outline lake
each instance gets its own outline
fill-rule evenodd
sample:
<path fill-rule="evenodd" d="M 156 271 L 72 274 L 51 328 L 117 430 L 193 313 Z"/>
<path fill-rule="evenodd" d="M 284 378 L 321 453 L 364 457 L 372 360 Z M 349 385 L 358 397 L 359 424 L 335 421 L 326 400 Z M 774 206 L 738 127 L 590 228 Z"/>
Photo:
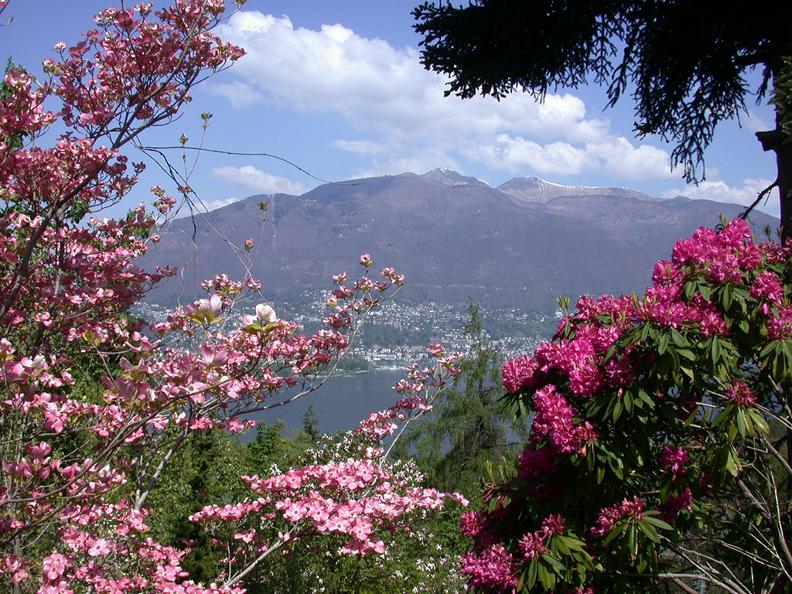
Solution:
<path fill-rule="evenodd" d="M 355 428 L 361 420 L 373 412 L 387 408 L 400 398 L 391 388 L 404 376 L 405 370 L 377 370 L 348 375 L 332 377 L 318 390 L 290 404 L 268 411 L 252 414 L 251 418 L 271 424 L 278 419 L 283 419 L 288 427 L 287 434 L 293 434 L 303 426 L 303 418 L 308 408 L 312 405 L 318 421 L 318 429 L 320 433 L 327 433 Z"/>

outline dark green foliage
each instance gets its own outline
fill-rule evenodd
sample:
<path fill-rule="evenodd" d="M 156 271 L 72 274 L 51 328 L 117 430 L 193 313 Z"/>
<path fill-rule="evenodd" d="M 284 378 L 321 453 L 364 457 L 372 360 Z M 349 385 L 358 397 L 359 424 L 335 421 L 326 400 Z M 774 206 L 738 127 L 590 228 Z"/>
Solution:
<path fill-rule="evenodd" d="M 558 87 L 577 87 L 590 81 L 607 86 L 610 107 L 625 93 L 631 93 L 635 101 L 636 131 L 639 136 L 655 134 L 677 143 L 672 156 L 674 164 L 683 164 L 687 180 L 704 179 L 703 150 L 708 146 L 718 123 L 746 112 L 745 101 L 751 91 L 746 81 L 747 70 L 763 64 L 765 74 L 758 92 L 760 99 L 784 58 L 792 56 L 786 3 L 768 0 L 750 4 L 720 2 L 715 0 L 655 2 L 627 0 L 584 2 L 558 2 L 547 0 L 474 0 L 466 7 L 443 2 L 426 2 L 415 8 L 416 29 L 423 37 L 422 63 L 428 68 L 449 76 L 451 80 L 448 92 L 467 98 L 480 93 L 499 98 L 519 88 L 540 98 Z"/>
<path fill-rule="evenodd" d="M 513 422 L 511 413 L 500 401 L 504 394 L 501 384 L 501 371 L 503 356 L 491 346 L 484 330 L 482 316 L 478 306 L 471 302 L 468 308 L 469 318 L 463 330 L 473 340 L 470 352 L 461 365 L 462 373 L 453 386 L 441 392 L 435 401 L 433 411 L 419 422 L 397 446 L 396 453 L 404 458 L 413 454 L 428 483 L 442 490 L 460 492 L 473 501 L 481 497 L 480 481 L 486 474 L 487 467 L 513 455 L 523 438 L 524 425 L 521 421 Z"/>
<path fill-rule="evenodd" d="M 189 521 L 189 516 L 198 511 L 207 503 L 220 504 L 233 503 L 246 495 L 247 489 L 239 477 L 247 472 L 245 449 L 222 430 L 191 433 L 176 453 L 171 463 L 167 465 L 148 501 L 152 510 L 148 521 L 154 538 L 166 544 L 179 545 L 189 542 L 192 550 L 184 559 L 183 566 L 196 581 L 214 581 L 220 556 L 211 545 L 207 533 L 199 526 Z"/>
<path fill-rule="evenodd" d="M 255 440 L 244 446 L 223 430 L 191 433 L 166 467 L 148 501 L 152 509 L 149 520 L 153 536 L 163 543 L 177 545 L 190 541 L 192 550 L 184 559 L 184 567 L 196 581 L 210 582 L 216 579 L 218 566 L 221 556 L 216 547 L 211 545 L 208 533 L 200 526 L 189 521 L 189 517 L 208 504 L 221 505 L 235 503 L 249 497 L 251 493 L 240 477 L 246 475 L 271 476 L 273 466 L 284 470 L 292 466 L 312 441 L 302 433 L 290 438 L 283 435 L 284 422 L 278 421 L 271 425 L 259 423 Z"/>
<path fill-rule="evenodd" d="M 313 442 L 317 441 L 319 437 L 318 426 L 318 419 L 315 413 L 313 406 L 309 406 L 304 415 L 303 422 L 303 431 Z"/>

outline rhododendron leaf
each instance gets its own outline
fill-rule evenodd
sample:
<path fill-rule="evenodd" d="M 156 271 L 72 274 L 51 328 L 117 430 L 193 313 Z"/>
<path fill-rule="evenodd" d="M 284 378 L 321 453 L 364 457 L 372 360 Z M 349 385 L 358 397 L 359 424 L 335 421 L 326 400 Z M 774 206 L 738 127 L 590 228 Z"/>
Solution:
<path fill-rule="evenodd" d="M 636 558 L 638 553 L 638 547 L 637 530 L 635 525 L 630 525 L 628 529 L 628 535 L 627 533 L 628 542 L 628 546 L 632 560 Z"/>
<path fill-rule="evenodd" d="M 664 333 L 660 333 L 657 339 L 657 350 L 658 354 L 663 355 L 666 351 L 668 347 L 669 343 L 669 336 Z"/>
<path fill-rule="evenodd" d="M 689 342 L 679 331 L 674 328 L 671 328 L 671 337 L 675 345 L 682 347 L 686 347 L 691 346 Z"/>
<path fill-rule="evenodd" d="M 539 563 L 537 558 L 533 558 L 529 563 L 528 572 L 528 590 L 532 589 L 536 582 L 538 578 L 539 567 Z"/>
<path fill-rule="evenodd" d="M 542 584 L 546 590 L 551 590 L 555 585 L 556 579 L 555 575 L 547 570 L 544 565 L 538 565 L 538 569 L 539 579 Z"/>
<path fill-rule="evenodd" d="M 759 412 L 753 410 L 749 410 L 748 414 L 753 423 L 756 427 L 756 430 L 760 433 L 765 435 L 769 434 L 769 426 L 766 420 L 762 416 Z"/>
<path fill-rule="evenodd" d="M 656 531 L 652 526 L 645 522 L 639 522 L 638 527 L 645 536 L 655 543 L 660 543 L 660 538 Z"/>
<path fill-rule="evenodd" d="M 687 359 L 691 361 L 696 361 L 698 358 L 693 352 L 685 348 L 682 348 L 677 351 L 680 356 Z"/>
<path fill-rule="evenodd" d="M 741 408 L 738 408 L 736 415 L 737 426 L 740 434 L 744 438 L 752 433 L 749 428 L 744 412 Z"/>
<path fill-rule="evenodd" d="M 721 354 L 720 343 L 717 336 L 713 336 L 709 338 L 710 342 L 710 351 L 713 362 L 717 363 L 720 359 Z"/>
<path fill-rule="evenodd" d="M 621 523 L 618 523 L 611 529 L 603 541 L 603 545 L 607 545 L 622 534 L 625 528 L 625 524 Z"/>
<path fill-rule="evenodd" d="M 630 415 L 632 415 L 633 407 L 633 402 L 631 394 L 629 392 L 625 392 L 622 399 L 625 411 Z"/>
<path fill-rule="evenodd" d="M 666 522 L 654 516 L 656 516 L 659 512 L 652 510 L 645 512 L 645 517 L 643 518 L 643 522 L 650 524 L 654 526 L 663 530 L 673 530 L 672 526 Z"/>
<path fill-rule="evenodd" d="M 727 452 L 726 469 L 729 473 L 736 477 L 739 473 L 741 468 L 741 464 L 739 460 L 739 456 L 733 446 L 729 443 Z"/>
<path fill-rule="evenodd" d="M 552 542 L 551 550 L 557 551 L 564 555 L 571 555 L 571 550 L 562 539 L 561 537 L 555 537 Z"/>
<path fill-rule="evenodd" d="M 544 561 L 551 566 L 554 571 L 559 575 L 563 575 L 565 568 L 563 564 L 556 558 L 552 555 L 548 553 L 541 554 L 541 556 Z"/>

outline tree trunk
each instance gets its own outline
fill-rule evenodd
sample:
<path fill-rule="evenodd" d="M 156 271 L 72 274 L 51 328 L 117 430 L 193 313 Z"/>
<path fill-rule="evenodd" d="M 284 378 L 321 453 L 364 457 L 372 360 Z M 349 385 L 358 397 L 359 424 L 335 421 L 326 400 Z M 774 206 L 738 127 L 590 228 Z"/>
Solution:
<path fill-rule="evenodd" d="M 776 155 L 777 170 L 778 176 L 777 180 L 780 197 L 780 214 L 782 238 L 785 240 L 792 237 L 792 142 L 784 142 L 782 138 L 778 147 L 773 149 Z"/>
<path fill-rule="evenodd" d="M 761 132 L 757 132 L 756 136 L 761 143 L 764 151 L 774 151 L 776 158 L 777 174 L 776 183 L 779 191 L 780 207 L 781 238 L 783 242 L 792 238 L 792 137 L 789 133 L 792 116 L 792 90 L 789 85 L 792 80 L 792 59 L 784 58 L 773 65 L 773 102 L 775 109 L 776 126 L 774 130 Z M 787 430 L 786 437 L 787 460 L 792 467 L 792 428 Z M 783 385 L 788 404 L 792 405 L 792 385 Z M 787 497 L 792 500 L 792 476 L 787 482 Z"/>

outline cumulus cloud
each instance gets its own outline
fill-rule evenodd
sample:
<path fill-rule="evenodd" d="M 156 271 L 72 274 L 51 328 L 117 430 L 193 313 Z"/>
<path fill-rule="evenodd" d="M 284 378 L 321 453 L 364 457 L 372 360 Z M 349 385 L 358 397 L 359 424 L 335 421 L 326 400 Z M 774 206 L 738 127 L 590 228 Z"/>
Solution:
<path fill-rule="evenodd" d="M 211 211 L 231 204 L 238 201 L 240 199 L 237 197 L 229 197 L 225 198 L 204 202 L 201 202 L 207 211 Z"/>
<path fill-rule="evenodd" d="M 216 177 L 263 194 L 285 193 L 299 195 L 310 189 L 302 183 L 292 181 L 286 178 L 270 174 L 248 165 L 240 167 L 226 166 L 214 168 L 211 173 Z"/>
<path fill-rule="evenodd" d="M 263 95 L 253 87 L 241 81 L 233 81 L 226 83 L 215 83 L 208 86 L 207 89 L 210 93 L 224 97 L 228 99 L 234 109 L 242 109 L 263 101 Z"/>
<path fill-rule="evenodd" d="M 527 168 L 541 175 L 572 175 L 587 172 L 605 172 L 618 178 L 633 179 L 664 178 L 673 176 L 669 166 L 668 154 L 664 151 L 648 145 L 635 145 L 623 137 L 606 136 L 599 141 L 577 146 L 571 143 L 560 141 L 544 144 L 518 136 L 499 134 L 493 141 L 470 145 L 463 150 L 470 157 L 481 161 L 491 168 L 504 169 L 514 172 Z"/>
<path fill-rule="evenodd" d="M 584 169 L 586 156 L 585 151 L 566 142 L 556 142 L 543 145 L 521 137 L 513 137 L 507 134 L 499 134 L 493 142 L 470 146 L 465 149 L 466 154 L 471 157 L 482 161 L 489 167 L 516 171 L 527 167 L 531 170 L 543 175 L 562 174 L 578 174 Z"/>
<path fill-rule="evenodd" d="M 667 177 L 668 153 L 648 145 L 635 145 L 611 133 L 608 119 L 589 115 L 582 99 L 570 93 L 548 94 L 541 104 L 525 93 L 515 93 L 498 102 L 488 97 L 475 97 L 464 101 L 456 97 L 444 97 L 445 79 L 422 68 L 416 48 L 395 48 L 384 40 L 364 37 L 339 24 L 322 26 L 319 30 L 295 27 L 288 17 L 276 17 L 256 11 L 240 11 L 223 26 L 222 36 L 246 48 L 247 55 L 233 70 L 244 79 L 244 83 L 271 102 L 305 111 L 326 112 L 341 115 L 353 129 L 381 135 L 379 140 L 336 140 L 335 148 L 375 157 L 382 163 L 414 160 L 415 153 L 425 152 L 478 158 L 497 169 L 529 168 L 543 174 L 572 174 L 594 169 L 628 177 Z M 434 165 L 452 166 L 449 162 Z"/>
<path fill-rule="evenodd" d="M 678 177 L 670 168 L 669 156 L 667 152 L 650 145 L 642 145 L 636 146 L 624 137 L 609 138 L 602 142 L 586 144 L 586 153 L 597 162 L 597 167 L 615 176 L 633 179 L 660 178 Z"/>
<path fill-rule="evenodd" d="M 750 178 L 744 180 L 742 186 L 731 186 L 720 180 L 708 180 L 701 182 L 696 186 L 692 184 L 681 188 L 672 189 L 663 195 L 668 198 L 680 195 L 695 199 L 704 199 L 746 205 L 750 205 L 757 197 L 760 192 L 770 185 L 771 180 L 764 178 Z M 772 190 L 766 203 L 758 206 L 761 210 L 778 215 L 778 192 L 777 188 Z"/>

